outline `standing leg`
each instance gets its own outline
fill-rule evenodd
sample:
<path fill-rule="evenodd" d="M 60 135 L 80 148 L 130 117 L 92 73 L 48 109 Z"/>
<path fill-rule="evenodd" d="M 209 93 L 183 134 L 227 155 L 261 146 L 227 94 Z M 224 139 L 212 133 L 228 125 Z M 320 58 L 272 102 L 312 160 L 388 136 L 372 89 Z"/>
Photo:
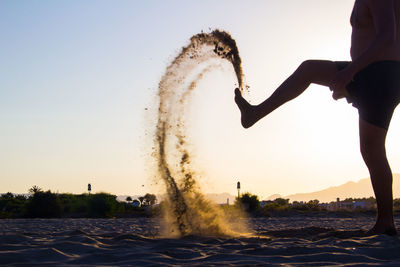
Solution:
<path fill-rule="evenodd" d="M 329 86 L 333 78 L 338 71 L 335 63 L 331 61 L 317 60 L 307 60 L 300 65 L 295 72 L 280 85 L 269 98 L 260 104 L 255 106 L 249 104 L 242 96 L 238 89 L 235 90 L 235 100 L 241 112 L 241 123 L 244 128 L 248 128 L 280 106 L 298 96 L 308 88 L 311 83 L 321 84 L 319 85 Z"/>
<path fill-rule="evenodd" d="M 393 235 L 397 234 L 393 218 L 392 173 L 386 156 L 385 145 L 387 130 L 369 123 L 360 118 L 359 122 L 360 138 L 360 148 L 362 156 L 368 168 L 370 174 L 371 180 L 377 203 L 377 207 L 378 211 L 376 225 L 368 232 L 372 234 L 384 234 Z"/>

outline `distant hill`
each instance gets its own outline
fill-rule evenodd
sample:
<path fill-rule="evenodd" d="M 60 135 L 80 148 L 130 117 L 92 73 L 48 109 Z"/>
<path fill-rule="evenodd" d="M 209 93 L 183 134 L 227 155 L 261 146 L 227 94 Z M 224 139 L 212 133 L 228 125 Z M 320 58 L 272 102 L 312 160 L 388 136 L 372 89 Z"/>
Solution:
<path fill-rule="evenodd" d="M 337 197 L 341 199 L 350 198 L 360 198 L 374 196 L 373 190 L 371 185 L 370 178 L 365 178 L 355 182 L 351 181 L 339 186 L 330 187 L 326 189 L 319 191 L 308 193 L 300 193 L 286 196 L 282 197 L 286 199 L 288 198 L 291 201 L 307 201 L 317 199 L 321 202 L 326 202 L 335 201 Z M 394 198 L 400 198 L 400 174 L 393 174 L 393 192 Z"/>
<path fill-rule="evenodd" d="M 282 198 L 283 197 L 279 194 L 275 194 L 271 195 L 268 197 L 262 200 L 274 200 L 278 198 Z"/>

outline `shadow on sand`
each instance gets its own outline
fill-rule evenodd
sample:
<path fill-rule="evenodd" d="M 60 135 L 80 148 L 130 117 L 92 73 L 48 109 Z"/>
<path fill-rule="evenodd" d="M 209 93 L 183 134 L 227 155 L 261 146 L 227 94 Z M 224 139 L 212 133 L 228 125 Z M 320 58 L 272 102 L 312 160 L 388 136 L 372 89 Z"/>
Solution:
<path fill-rule="evenodd" d="M 298 228 L 294 228 L 281 230 L 267 231 L 260 233 L 261 236 L 266 236 L 278 238 L 300 238 L 305 239 L 318 240 L 333 237 L 341 239 L 346 239 L 358 237 L 367 237 L 372 235 L 367 233 L 367 231 L 361 230 L 341 230 L 330 228 L 317 227 L 311 226 L 313 227 Z"/>

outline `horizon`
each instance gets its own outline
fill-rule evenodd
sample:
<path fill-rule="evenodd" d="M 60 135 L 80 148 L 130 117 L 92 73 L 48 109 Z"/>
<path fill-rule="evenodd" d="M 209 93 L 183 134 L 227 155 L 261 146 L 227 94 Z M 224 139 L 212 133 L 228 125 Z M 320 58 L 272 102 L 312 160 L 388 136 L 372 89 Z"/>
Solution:
<path fill-rule="evenodd" d="M 2 33 L 0 70 L 4 77 L 0 81 L 0 192 L 27 192 L 30 186 L 36 185 L 52 191 L 83 192 L 89 182 L 95 192 L 102 191 L 118 195 L 140 194 L 165 191 L 162 182 L 156 179 L 154 160 L 151 156 L 157 107 L 156 96 L 159 82 L 167 67 L 192 35 L 217 28 L 229 32 L 236 41 L 241 57 L 246 84 L 250 85 L 250 94 L 245 96 L 253 103 L 259 103 L 275 89 L 302 61 L 313 58 L 337 60 L 349 60 L 350 30 L 349 19 L 354 0 L 335 1 L 306 0 L 299 2 L 275 0 L 246 2 L 226 0 L 216 2 L 210 0 L 185 2 L 179 1 L 100 1 L 37 2 L 4 0 L 0 12 L 0 29 Z M 192 164 L 198 175 L 197 180 L 203 191 L 219 193 L 227 191 L 235 196 L 237 180 L 242 182 L 242 189 L 265 198 L 273 194 L 290 195 L 301 192 L 313 192 L 370 176 L 360 156 L 358 144 L 357 111 L 343 100 L 333 102 L 329 89 L 314 85 L 298 99 L 288 104 L 247 130 L 241 129 L 239 113 L 232 98 L 236 82 L 231 66 L 222 62 L 219 68 L 204 77 L 194 92 L 188 116 L 187 130 L 194 156 Z M 387 153 L 394 174 L 400 172 L 400 125 L 399 110 L 393 116 L 387 139 Z"/>
<path fill-rule="evenodd" d="M 298 192 L 293 194 L 287 195 L 282 195 L 279 193 L 275 193 L 270 195 L 263 198 L 259 196 L 259 201 L 267 201 L 274 200 L 277 198 L 289 199 L 290 202 L 299 201 L 306 201 L 318 199 L 321 203 L 325 203 L 334 202 L 338 198 L 342 200 L 348 198 L 367 198 L 371 197 L 375 198 L 371 187 L 368 193 L 363 189 L 358 188 L 362 192 L 354 192 L 354 188 L 352 193 L 347 193 L 347 195 L 343 197 L 339 197 L 339 195 L 329 197 L 323 196 L 319 197 L 311 197 L 310 195 L 316 194 L 320 192 L 331 190 L 338 187 L 343 187 L 346 185 L 358 184 L 363 181 L 367 180 L 368 183 L 370 178 L 366 177 L 368 178 L 363 178 L 356 181 L 349 181 L 343 184 L 333 186 L 316 191 L 310 192 Z M 229 201 L 231 201 L 230 196 L 232 199 L 236 199 L 236 195 L 232 193 L 228 192 L 215 193 L 209 192 L 202 192 L 208 199 L 218 204 L 226 203 L 225 195 L 229 195 Z M 104 193 L 108 194 L 115 195 L 119 201 L 125 201 L 125 197 L 137 197 L 145 195 L 143 194 L 114 194 L 110 192 L 98 191 L 88 193 L 88 191 L 79 193 L 61 192 L 51 192 L 57 194 L 74 194 L 78 195 L 83 194 L 93 194 Z M 393 173 L 394 180 L 394 184 L 395 190 L 393 192 L 393 199 L 400 199 L 400 190 L 396 190 L 396 188 L 400 186 L 400 173 Z M 34 193 L 23 193 L 5 192 L 0 194 L 1 195 L 8 193 L 11 193 L 15 195 L 31 195 Z M 165 197 L 166 193 L 155 194 L 158 202 L 159 197 Z M 300 200 L 298 197 L 302 195 L 306 195 Z M 49 191 L 45 189 L 38 187 L 42 191 Z M 241 194 L 249 193 L 254 194 L 251 192 L 241 192 Z M 145 192 L 148 193 L 153 194 L 153 192 Z M 224 199 L 221 197 L 224 196 Z M 329 198 L 330 200 L 326 200 Z"/>

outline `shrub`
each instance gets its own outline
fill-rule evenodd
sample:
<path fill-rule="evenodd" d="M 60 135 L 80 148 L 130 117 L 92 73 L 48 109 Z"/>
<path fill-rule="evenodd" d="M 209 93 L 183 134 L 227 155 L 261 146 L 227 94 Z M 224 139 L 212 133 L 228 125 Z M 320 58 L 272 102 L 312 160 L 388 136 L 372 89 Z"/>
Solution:
<path fill-rule="evenodd" d="M 27 206 L 27 216 L 33 218 L 43 218 L 60 217 L 62 210 L 61 205 L 59 199 L 57 195 L 49 191 L 43 192 L 38 190 L 29 200 Z"/>
<path fill-rule="evenodd" d="M 116 196 L 114 195 L 109 194 L 105 193 L 100 193 L 92 195 L 91 196 L 90 194 L 88 203 L 89 211 L 89 216 L 94 217 L 114 217 L 117 211 L 118 205 L 119 204 L 116 199 Z"/>
<path fill-rule="evenodd" d="M 7 218 L 20 217 L 24 214 L 25 207 L 27 200 L 24 196 L 20 195 L 15 196 L 11 193 L 5 193 L 7 194 L 2 194 L 0 197 L 0 218 Z"/>
<path fill-rule="evenodd" d="M 245 210 L 249 212 L 253 212 L 257 210 L 259 208 L 260 202 L 258 196 L 247 192 L 247 193 L 242 194 L 242 195 L 239 199 L 239 201 Z"/>

